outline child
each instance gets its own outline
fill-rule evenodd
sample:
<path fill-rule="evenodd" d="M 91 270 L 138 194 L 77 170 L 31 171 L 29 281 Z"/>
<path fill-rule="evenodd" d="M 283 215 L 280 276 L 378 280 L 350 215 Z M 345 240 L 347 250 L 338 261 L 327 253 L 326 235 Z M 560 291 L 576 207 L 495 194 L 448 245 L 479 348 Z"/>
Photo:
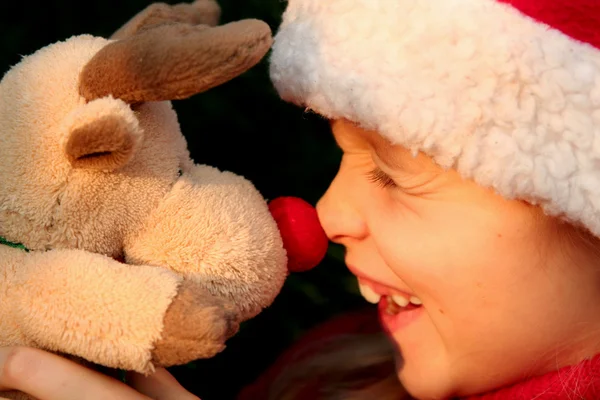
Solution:
<path fill-rule="evenodd" d="M 600 399 L 600 109 L 600 2 L 593 0 L 290 0 L 275 41 L 271 58 L 271 77 L 282 98 L 314 111 L 331 120 L 332 133 L 345 154 L 337 176 L 317 207 L 329 239 L 346 247 L 347 267 L 356 275 L 366 301 L 378 304 L 379 318 L 391 348 L 357 322 L 357 317 L 321 329 L 281 361 L 263 380 L 245 393 L 247 399 L 383 399 L 404 398 L 398 380 L 414 399 L 478 398 L 486 399 Z"/>

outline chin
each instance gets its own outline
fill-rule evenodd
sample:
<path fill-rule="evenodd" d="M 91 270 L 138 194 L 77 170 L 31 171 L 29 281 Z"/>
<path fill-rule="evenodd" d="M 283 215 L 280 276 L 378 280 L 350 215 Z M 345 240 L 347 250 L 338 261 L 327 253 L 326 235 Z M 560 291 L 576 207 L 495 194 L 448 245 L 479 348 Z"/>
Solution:
<path fill-rule="evenodd" d="M 439 386 L 438 382 L 435 381 L 431 382 L 414 382 L 414 384 L 400 380 L 406 390 L 414 399 L 423 400 L 448 400 L 456 397 L 452 393 Z"/>
<path fill-rule="evenodd" d="M 427 366 L 419 366 L 419 367 L 407 365 L 398 354 L 396 358 L 397 374 L 398 378 L 408 393 L 417 400 L 447 400 L 455 397 L 457 393 L 450 384 L 448 372 L 442 374 L 442 371 L 436 371 L 434 366 L 427 368 Z"/>

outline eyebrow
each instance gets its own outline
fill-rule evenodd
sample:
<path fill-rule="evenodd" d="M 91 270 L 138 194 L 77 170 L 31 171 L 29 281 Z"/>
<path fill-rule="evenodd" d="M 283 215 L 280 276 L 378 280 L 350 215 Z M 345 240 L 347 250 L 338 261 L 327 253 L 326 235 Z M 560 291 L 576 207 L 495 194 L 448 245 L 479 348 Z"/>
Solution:
<path fill-rule="evenodd" d="M 392 167 L 402 170 L 408 170 L 408 171 L 416 169 L 419 165 L 419 161 L 413 157 L 410 151 L 399 145 L 393 145 L 383 138 L 379 136 L 370 140 L 373 150 L 381 160 Z"/>
<path fill-rule="evenodd" d="M 396 167 L 400 169 L 404 169 L 406 162 L 400 155 L 399 157 L 398 151 L 402 151 L 402 149 L 399 149 L 390 145 L 374 145 L 373 149 L 380 159 L 391 166 Z"/>
<path fill-rule="evenodd" d="M 420 158 L 413 157 L 411 151 L 399 145 L 393 145 L 376 131 L 363 130 L 355 124 L 349 121 L 342 122 L 338 121 L 330 121 L 331 126 L 337 123 L 344 123 L 343 131 L 352 135 L 358 135 L 364 138 L 377 156 L 383 162 L 391 167 L 391 168 L 406 172 L 423 172 L 423 162 Z"/>

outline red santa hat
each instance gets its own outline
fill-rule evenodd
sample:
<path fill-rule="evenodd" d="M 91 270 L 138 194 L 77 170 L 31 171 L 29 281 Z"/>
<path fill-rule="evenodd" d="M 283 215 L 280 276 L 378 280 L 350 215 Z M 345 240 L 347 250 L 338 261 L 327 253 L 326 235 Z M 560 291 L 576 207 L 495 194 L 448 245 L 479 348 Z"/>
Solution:
<path fill-rule="evenodd" d="M 581 224 L 600 237 L 600 0 L 289 0 L 281 25 L 276 35 L 271 56 L 271 79 L 283 99 L 315 111 L 328 118 L 346 118 L 368 129 L 377 131 L 394 143 L 429 154 L 440 166 L 456 168 L 463 176 L 495 190 L 506 198 L 525 200 L 543 207 L 547 213 Z"/>

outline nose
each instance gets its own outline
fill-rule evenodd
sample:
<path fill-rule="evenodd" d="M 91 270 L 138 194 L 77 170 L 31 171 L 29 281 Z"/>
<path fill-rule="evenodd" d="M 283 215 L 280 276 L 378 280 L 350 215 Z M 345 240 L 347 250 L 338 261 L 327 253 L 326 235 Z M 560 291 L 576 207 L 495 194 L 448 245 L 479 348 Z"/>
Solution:
<path fill-rule="evenodd" d="M 361 239 L 365 237 L 367 230 L 365 222 L 358 210 L 356 198 L 360 195 L 360 190 L 353 185 L 344 182 L 338 173 L 326 192 L 316 205 L 317 213 L 322 226 L 328 238 L 332 241 L 339 244 L 346 245 L 348 240 L 355 239 Z"/>
<path fill-rule="evenodd" d="M 288 259 L 288 270 L 291 272 L 300 272 L 309 270 L 318 265 L 322 260 L 326 254 L 329 242 L 319 221 L 315 208 L 310 204 L 302 199 L 290 196 L 276 198 L 269 202 L 269 209 L 275 220 L 279 228 Z"/>

